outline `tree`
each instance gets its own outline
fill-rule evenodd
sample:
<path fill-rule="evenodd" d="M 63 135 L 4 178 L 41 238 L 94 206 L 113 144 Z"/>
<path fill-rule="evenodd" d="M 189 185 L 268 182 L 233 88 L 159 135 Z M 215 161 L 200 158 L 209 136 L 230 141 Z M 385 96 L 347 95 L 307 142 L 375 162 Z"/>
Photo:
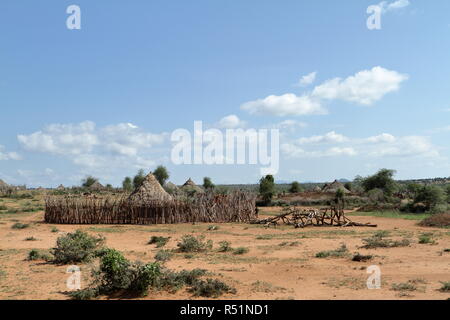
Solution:
<path fill-rule="evenodd" d="M 206 190 L 210 189 L 214 189 L 215 187 L 216 186 L 212 183 L 211 178 L 207 177 L 204 177 L 203 182 L 203 186 Z"/>
<path fill-rule="evenodd" d="M 446 189 L 447 201 L 449 204 L 450 202 L 450 185 L 447 185 Z"/>
<path fill-rule="evenodd" d="M 129 177 L 125 177 L 125 178 L 122 183 L 122 187 L 125 191 L 130 192 L 133 190 L 133 183 L 131 178 Z"/>
<path fill-rule="evenodd" d="M 392 195 L 396 188 L 396 184 L 393 178 L 394 173 L 395 175 L 395 170 L 381 169 L 376 174 L 362 179 L 361 183 L 363 188 L 367 192 L 374 189 L 379 189 L 383 190 L 384 194 L 388 196 Z"/>
<path fill-rule="evenodd" d="M 352 191 L 353 187 L 352 183 L 350 182 L 346 182 L 344 185 L 344 186 L 347 190 Z"/>
<path fill-rule="evenodd" d="M 343 210 L 344 208 L 344 203 L 345 191 L 344 193 L 343 189 L 340 188 L 336 190 L 335 197 L 335 202 L 337 206 L 342 208 Z"/>
<path fill-rule="evenodd" d="M 266 176 L 260 179 L 259 192 L 262 197 L 263 201 L 267 204 L 270 203 L 275 193 L 275 188 L 274 177 L 271 175 L 266 175 Z"/>
<path fill-rule="evenodd" d="M 426 211 L 433 209 L 436 205 L 440 204 L 445 203 L 445 193 L 443 189 L 439 187 L 434 185 L 429 185 L 431 186 L 423 186 L 418 192 L 414 200 L 414 203 L 422 203 L 426 206 Z"/>
<path fill-rule="evenodd" d="M 160 165 L 160 166 L 157 167 L 153 173 L 153 174 L 161 185 L 162 186 L 163 186 L 169 177 L 169 173 L 166 168 L 166 167 Z"/>
<path fill-rule="evenodd" d="M 297 193 L 301 191 L 301 187 L 299 182 L 295 181 L 291 184 L 289 191 L 291 193 Z"/>
<path fill-rule="evenodd" d="M 143 169 L 140 169 L 133 179 L 133 185 L 134 189 L 135 189 L 139 188 L 142 184 L 145 178 L 145 173 Z"/>
<path fill-rule="evenodd" d="M 91 187 L 94 183 L 98 182 L 98 179 L 94 177 L 89 175 L 90 176 L 88 176 L 82 180 L 82 187 L 87 188 Z"/>
<path fill-rule="evenodd" d="M 406 190 L 411 194 L 414 199 L 420 190 L 421 188 L 421 185 L 417 183 L 408 183 L 406 187 Z"/>

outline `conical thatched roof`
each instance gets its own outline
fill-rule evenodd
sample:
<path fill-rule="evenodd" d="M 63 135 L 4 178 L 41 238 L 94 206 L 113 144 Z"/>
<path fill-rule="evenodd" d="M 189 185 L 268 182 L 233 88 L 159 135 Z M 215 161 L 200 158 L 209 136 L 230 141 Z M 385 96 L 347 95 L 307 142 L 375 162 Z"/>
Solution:
<path fill-rule="evenodd" d="M 57 190 L 65 190 L 65 188 L 61 183 L 57 188 Z"/>
<path fill-rule="evenodd" d="M 331 193 L 335 193 L 337 190 L 342 189 L 343 192 L 346 193 L 350 193 L 350 191 L 340 182 L 336 180 L 333 183 L 329 184 L 325 184 L 323 188 L 322 187 L 322 192 Z"/>
<path fill-rule="evenodd" d="M 189 178 L 184 184 L 181 188 L 181 190 L 185 192 L 190 193 L 204 192 L 204 191 L 201 187 L 197 186 L 191 178 Z"/>
<path fill-rule="evenodd" d="M 313 191 L 316 192 L 320 192 L 323 190 L 318 186 L 317 186 L 313 188 Z"/>
<path fill-rule="evenodd" d="M 4 188 L 8 188 L 10 186 L 2 180 L 0 178 L 0 189 Z"/>
<path fill-rule="evenodd" d="M 102 190 L 106 188 L 102 185 L 102 184 L 97 181 L 93 183 L 89 188 L 89 189 L 94 190 Z"/>
<path fill-rule="evenodd" d="M 170 194 L 175 195 L 180 193 L 181 191 L 179 187 L 173 183 L 172 182 L 168 182 L 164 185 L 164 189 Z"/>
<path fill-rule="evenodd" d="M 129 199 L 135 201 L 159 200 L 172 200 L 172 198 L 162 187 L 154 175 L 150 173 L 145 178 L 142 183 L 140 187 L 138 188 L 130 195 Z"/>

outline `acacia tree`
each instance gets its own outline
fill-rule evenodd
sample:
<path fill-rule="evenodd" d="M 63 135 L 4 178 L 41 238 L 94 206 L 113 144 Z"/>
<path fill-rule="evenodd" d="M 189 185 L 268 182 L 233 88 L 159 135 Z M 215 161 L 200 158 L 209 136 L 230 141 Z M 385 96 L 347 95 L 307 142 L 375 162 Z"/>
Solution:
<path fill-rule="evenodd" d="M 131 178 L 129 177 L 125 177 L 125 178 L 122 183 L 122 186 L 124 190 L 129 192 L 133 190 L 133 183 Z"/>
<path fill-rule="evenodd" d="M 153 173 L 153 174 L 160 184 L 163 186 L 169 177 L 169 173 L 166 167 L 160 165 L 160 166 L 157 167 Z"/>
<path fill-rule="evenodd" d="M 367 192 L 374 189 L 381 189 L 385 195 L 390 196 L 392 195 L 396 188 L 396 184 L 393 178 L 396 170 L 382 169 L 375 174 L 371 176 L 362 179 L 361 184 L 365 191 Z"/>
<path fill-rule="evenodd" d="M 145 173 L 143 169 L 140 169 L 133 179 L 133 183 L 134 189 L 135 189 L 139 188 L 142 184 L 145 178 Z"/>
<path fill-rule="evenodd" d="M 203 182 L 203 186 L 206 190 L 210 189 L 214 189 L 215 187 L 215 186 L 211 180 L 212 179 L 208 177 L 204 177 Z"/>
<path fill-rule="evenodd" d="M 82 180 L 82 187 L 88 188 L 92 186 L 92 185 L 98 181 L 98 178 L 96 178 L 92 176 L 88 175 L 90 176 L 88 176 Z"/>
<path fill-rule="evenodd" d="M 301 187 L 299 182 L 295 181 L 291 184 L 289 191 L 291 193 L 297 193 L 301 191 Z"/>
<path fill-rule="evenodd" d="M 266 175 L 266 176 L 260 179 L 259 192 L 262 197 L 263 201 L 267 204 L 270 203 L 275 193 L 275 188 L 274 177 L 271 175 Z"/>

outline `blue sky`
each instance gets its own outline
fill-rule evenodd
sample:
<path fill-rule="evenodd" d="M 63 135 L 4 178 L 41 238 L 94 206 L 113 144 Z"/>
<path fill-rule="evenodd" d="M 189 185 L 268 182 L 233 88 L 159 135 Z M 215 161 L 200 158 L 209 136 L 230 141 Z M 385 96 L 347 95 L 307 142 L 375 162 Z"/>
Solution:
<path fill-rule="evenodd" d="M 167 166 L 175 183 L 183 183 L 189 176 L 200 183 L 203 176 L 209 176 L 217 183 L 256 183 L 260 175 L 259 166 L 173 165 L 170 159 L 170 133 L 177 128 L 192 130 L 194 121 L 201 120 L 207 126 L 224 128 L 281 128 L 280 169 L 276 176 L 277 180 L 324 181 L 370 174 L 383 167 L 395 169 L 400 179 L 450 176 L 449 146 L 450 130 L 450 3 L 446 0 L 424 1 L 417 0 L 275 1 L 271 0 L 219 1 L 45 1 L 1 1 L 0 6 L 0 121 L 0 178 L 10 183 L 38 186 L 76 185 L 87 174 L 95 175 L 104 183 L 120 184 L 124 176 L 134 174 L 138 169 L 153 170 L 158 163 Z M 368 30 L 366 8 L 372 4 L 382 7 L 381 30 Z M 81 7 L 81 30 L 68 30 L 66 8 L 73 3 Z"/>

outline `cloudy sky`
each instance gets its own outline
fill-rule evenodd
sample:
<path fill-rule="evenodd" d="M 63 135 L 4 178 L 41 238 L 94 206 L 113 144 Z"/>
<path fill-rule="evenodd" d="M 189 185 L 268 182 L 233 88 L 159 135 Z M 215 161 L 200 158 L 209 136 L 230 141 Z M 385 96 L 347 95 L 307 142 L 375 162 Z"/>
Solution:
<path fill-rule="evenodd" d="M 275 179 L 286 181 L 327 181 L 370 174 L 383 167 L 395 169 L 399 179 L 450 176 L 450 34 L 450 1 L 391 0 L 387 1 L 356 0 L 336 1 L 323 0 L 169 1 L 75 1 L 81 9 L 81 30 L 68 30 L 66 9 L 74 1 L 6 1 L 0 2 L 0 178 L 10 183 L 37 186 L 77 185 L 88 174 L 99 177 L 102 183 L 120 184 L 124 176 L 135 174 L 138 169 L 153 170 L 159 163 L 169 168 L 172 182 L 181 183 L 190 177 L 200 183 L 203 176 L 209 176 L 217 183 L 256 183 L 260 176 L 260 165 L 174 165 L 171 160 L 171 133 L 180 127 L 193 132 L 194 120 L 203 121 L 204 126 L 224 130 L 228 128 L 280 129 L 280 168 Z M 378 5 L 381 11 L 381 30 L 369 30 L 366 25 L 369 5 Z"/>

